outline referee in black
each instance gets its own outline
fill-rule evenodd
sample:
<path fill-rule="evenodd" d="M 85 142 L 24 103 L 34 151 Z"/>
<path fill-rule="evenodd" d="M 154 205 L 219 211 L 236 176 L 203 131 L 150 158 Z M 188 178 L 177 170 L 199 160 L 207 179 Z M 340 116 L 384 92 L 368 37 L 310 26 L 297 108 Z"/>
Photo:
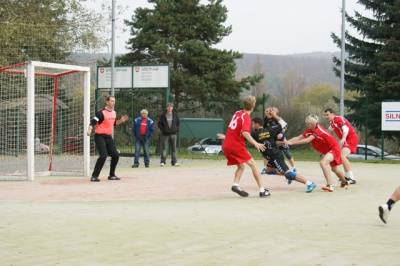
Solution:
<path fill-rule="evenodd" d="M 94 136 L 95 144 L 99 154 L 99 157 L 96 162 L 94 170 L 91 177 L 90 181 L 95 182 L 100 182 L 99 176 L 105 162 L 107 158 L 107 156 L 111 156 L 110 172 L 107 180 L 121 180 L 115 175 L 115 171 L 119 158 L 119 154 L 116 149 L 114 141 L 112 137 L 114 125 L 119 125 L 129 120 L 129 118 L 126 114 L 119 119 L 116 119 L 116 113 L 114 109 L 115 103 L 115 97 L 109 95 L 106 99 L 106 106 L 101 110 L 97 111 L 95 115 L 92 119 L 89 126 L 87 134 L 90 136 L 93 130 L 93 127 L 95 127 L 95 134 Z"/>

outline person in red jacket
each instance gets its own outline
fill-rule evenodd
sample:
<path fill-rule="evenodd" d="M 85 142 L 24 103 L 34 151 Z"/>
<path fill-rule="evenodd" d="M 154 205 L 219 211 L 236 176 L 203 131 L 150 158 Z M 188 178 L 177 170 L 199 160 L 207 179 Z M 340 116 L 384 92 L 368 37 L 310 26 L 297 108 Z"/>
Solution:
<path fill-rule="evenodd" d="M 341 116 L 336 115 L 332 109 L 330 108 L 325 110 L 324 115 L 325 119 L 329 121 L 330 125 L 329 129 L 333 130 L 339 139 L 341 150 L 341 158 L 343 163 L 343 167 L 345 171 L 345 175 L 350 184 L 355 184 L 356 182 L 353 174 L 351 169 L 351 165 L 347 157 L 352 153 L 355 153 L 357 150 L 358 141 L 358 137 L 356 132 L 350 123 L 347 119 Z"/>
<path fill-rule="evenodd" d="M 251 131 L 251 120 L 250 115 L 254 109 L 256 101 L 255 97 L 251 96 L 245 98 L 243 102 L 244 108 L 234 113 L 226 131 L 226 135 L 218 134 L 219 139 L 225 139 L 222 148 L 225 157 L 226 157 L 228 166 L 232 165 L 236 165 L 237 168 L 234 175 L 234 182 L 231 188 L 232 191 L 243 197 L 247 197 L 249 194 L 240 187 L 239 182 L 245 169 L 246 163 L 251 169 L 254 177 L 259 188 L 259 197 L 265 197 L 270 196 L 270 192 L 263 186 L 262 177 L 258 170 L 255 162 L 246 147 L 245 140 L 246 140 L 255 147 L 258 151 L 264 151 L 265 147 L 263 144 L 256 142 L 250 133 Z"/>
<path fill-rule="evenodd" d="M 338 167 L 342 164 L 340 148 L 335 138 L 322 126 L 317 122 L 319 121 L 318 117 L 313 115 L 309 115 L 305 120 L 306 125 L 307 129 L 300 135 L 284 142 L 289 145 L 294 145 L 310 143 L 315 150 L 323 155 L 320 163 L 327 185 L 322 187 L 323 190 L 329 192 L 334 192 L 334 187 L 331 181 L 331 170 L 335 173 L 341 182 L 341 187 L 347 188 L 348 182 L 347 182 L 343 173 Z"/>
<path fill-rule="evenodd" d="M 100 182 L 99 175 L 105 162 L 107 158 L 107 155 L 111 156 L 110 172 L 108 178 L 110 180 L 121 180 L 115 175 L 115 171 L 119 158 L 119 153 L 116 149 L 112 135 L 114 126 L 119 125 L 125 122 L 129 119 L 127 115 L 122 116 L 121 118 L 117 120 L 117 116 L 114 110 L 115 102 L 115 97 L 109 95 L 106 99 L 106 105 L 104 109 L 98 111 L 92 119 L 87 133 L 90 137 L 94 126 L 95 128 L 95 134 L 94 136 L 95 144 L 99 154 L 99 157 L 96 162 L 94 170 L 92 174 L 91 181 L 94 182 Z"/>

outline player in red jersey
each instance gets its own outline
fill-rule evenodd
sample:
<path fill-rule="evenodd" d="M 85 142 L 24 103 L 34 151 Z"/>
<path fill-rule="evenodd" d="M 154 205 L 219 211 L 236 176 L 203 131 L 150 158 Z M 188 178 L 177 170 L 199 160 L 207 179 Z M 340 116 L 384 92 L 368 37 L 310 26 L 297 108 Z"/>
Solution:
<path fill-rule="evenodd" d="M 265 147 L 264 145 L 255 141 L 250 134 L 251 130 L 251 120 L 250 115 L 255 106 L 256 100 L 254 96 L 250 96 L 245 98 L 243 102 L 245 109 L 235 112 L 227 128 L 226 135 L 218 134 L 218 138 L 225 139 L 222 148 L 227 161 L 227 165 L 236 165 L 237 167 L 234 176 L 234 183 L 231 190 L 243 197 L 247 197 L 249 194 L 240 187 L 239 183 L 244 171 L 246 163 L 250 167 L 259 188 L 259 197 L 265 197 L 270 196 L 270 192 L 263 186 L 262 178 L 259 172 L 255 162 L 246 148 L 245 139 L 253 145 L 258 151 L 264 151 Z"/>
<path fill-rule="evenodd" d="M 324 111 L 324 116 L 330 123 L 329 129 L 333 130 L 338 138 L 340 139 L 339 141 L 341 149 L 341 156 L 346 179 L 348 180 L 350 184 L 355 184 L 356 182 L 352 172 L 350 163 L 348 159 L 348 155 L 357 151 L 358 137 L 356 132 L 348 120 L 341 116 L 335 114 L 332 109 L 329 108 Z"/>
<path fill-rule="evenodd" d="M 318 124 L 318 117 L 311 115 L 306 118 L 305 122 L 307 129 L 300 135 L 284 142 L 289 145 L 293 145 L 310 143 L 315 150 L 324 155 L 320 161 L 320 165 L 327 183 L 327 185 L 322 187 L 323 190 L 329 192 L 333 192 L 334 188 L 331 182 L 331 170 L 337 175 L 341 182 L 341 187 L 347 187 L 348 182 L 347 182 L 343 173 L 343 172 L 337 167 L 341 165 L 341 155 L 340 148 L 336 140 L 325 128 Z"/>

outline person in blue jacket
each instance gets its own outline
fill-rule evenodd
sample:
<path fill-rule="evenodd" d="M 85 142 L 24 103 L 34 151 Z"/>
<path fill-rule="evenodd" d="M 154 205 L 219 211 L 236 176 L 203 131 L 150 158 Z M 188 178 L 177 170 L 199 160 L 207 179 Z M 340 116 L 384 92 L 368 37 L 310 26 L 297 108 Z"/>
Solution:
<path fill-rule="evenodd" d="M 149 143 L 151 138 L 154 131 L 154 121 L 148 117 L 148 110 L 144 109 L 140 111 L 140 116 L 134 120 L 133 130 L 133 134 L 135 138 L 135 150 L 134 163 L 131 168 L 135 168 L 139 167 L 139 160 L 141 148 L 143 147 L 144 159 L 145 168 L 149 167 L 150 162 L 149 155 Z"/>

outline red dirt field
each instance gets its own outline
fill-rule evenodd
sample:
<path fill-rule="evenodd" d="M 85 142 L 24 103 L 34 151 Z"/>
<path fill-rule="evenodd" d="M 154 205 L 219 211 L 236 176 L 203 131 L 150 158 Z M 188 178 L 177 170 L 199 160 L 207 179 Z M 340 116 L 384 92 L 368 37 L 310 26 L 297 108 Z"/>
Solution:
<path fill-rule="evenodd" d="M 230 191 L 235 167 L 226 167 L 222 161 L 186 161 L 183 165 L 177 167 L 167 166 L 163 168 L 157 166 L 133 169 L 123 166 L 116 170 L 121 181 L 107 181 L 107 167 L 103 168 L 101 182 L 95 183 L 83 178 L 75 177 L 38 177 L 34 182 L 0 182 L 0 200 L 55 201 L 103 201 L 139 199 L 139 200 L 154 199 L 210 198 L 221 197 L 231 197 L 236 196 Z M 291 185 L 287 185 L 284 176 L 269 176 L 263 175 L 267 187 L 273 191 L 290 190 L 302 192 L 304 186 L 295 182 Z M 257 187 L 249 169 L 246 169 L 242 182 L 243 187 L 249 190 L 250 194 L 257 195 Z M 323 184 L 324 180 L 319 177 L 312 178 L 316 183 Z"/>

